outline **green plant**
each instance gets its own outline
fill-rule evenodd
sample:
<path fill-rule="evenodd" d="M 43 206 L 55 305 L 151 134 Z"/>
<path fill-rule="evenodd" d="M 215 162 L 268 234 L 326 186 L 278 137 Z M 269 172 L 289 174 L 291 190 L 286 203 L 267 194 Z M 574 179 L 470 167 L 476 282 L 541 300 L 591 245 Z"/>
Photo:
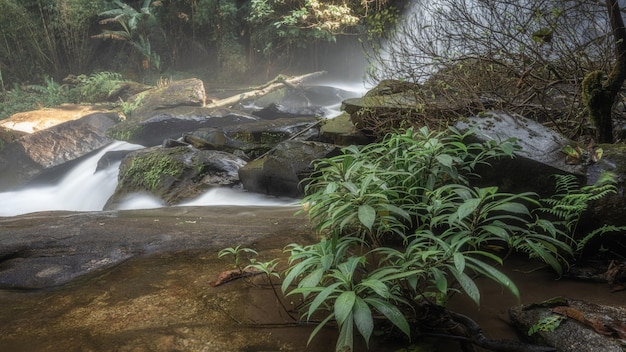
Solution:
<path fill-rule="evenodd" d="M 67 100 L 66 92 L 60 84 L 54 81 L 54 79 L 50 77 L 44 77 L 44 85 L 29 85 L 28 89 L 37 93 L 38 95 L 37 103 L 41 106 L 50 107 L 59 105 Z"/>
<path fill-rule="evenodd" d="M 243 270 L 242 262 L 242 258 L 243 254 L 251 254 L 258 255 L 258 252 L 250 248 L 242 247 L 239 244 L 238 246 L 225 248 L 218 252 L 218 259 L 231 254 L 234 258 L 234 266 L 241 271 Z M 267 265 L 261 267 L 258 263 L 254 267 L 263 268 L 269 276 L 270 267 Z M 273 270 L 273 265 L 271 269 Z"/>
<path fill-rule="evenodd" d="M 530 327 L 528 331 L 528 336 L 532 336 L 534 334 L 538 332 L 550 332 L 555 331 L 566 318 L 567 317 L 560 315 L 555 314 L 549 315 L 544 317 Z"/>
<path fill-rule="evenodd" d="M 487 162 L 489 158 L 512 156 L 515 147 L 512 140 L 500 142 L 492 141 L 483 144 L 464 142 L 471 132 L 462 133 L 452 128 L 445 132 L 432 132 L 425 127 L 415 131 L 409 127 L 404 133 L 389 134 L 383 141 L 360 148 L 353 146 L 345 148 L 340 156 L 321 160 L 315 165 L 317 173 L 305 185 L 306 196 L 303 201 L 311 204 L 308 213 L 320 232 L 341 232 L 348 229 L 362 237 L 368 237 L 372 243 L 378 243 L 382 237 L 391 234 L 403 237 L 406 230 L 420 225 L 419 214 L 429 211 L 421 207 L 426 197 L 433 189 L 446 183 L 468 184 L 468 178 L 476 166 Z"/>
<path fill-rule="evenodd" d="M 155 15 L 152 9 L 159 2 L 152 0 L 144 0 L 139 11 L 131 6 L 119 0 L 113 0 L 112 3 L 116 8 L 99 13 L 100 17 L 106 17 L 99 22 L 104 25 L 114 22 L 120 26 L 123 30 L 111 30 L 105 29 L 99 34 L 91 36 L 93 38 L 119 40 L 127 42 L 141 55 L 141 66 L 144 70 L 153 69 L 160 72 L 160 58 L 158 54 L 152 50 L 149 38 L 149 29 L 157 24 Z"/>
<path fill-rule="evenodd" d="M 605 224 L 598 228 L 592 230 L 581 238 L 577 238 L 578 226 L 582 216 L 591 203 L 599 200 L 611 194 L 617 193 L 615 174 L 608 172 L 603 172 L 593 185 L 580 186 L 577 178 L 573 175 L 554 175 L 555 181 L 555 192 L 552 196 L 540 200 L 541 206 L 533 211 L 539 217 L 552 217 L 549 222 L 544 222 L 543 228 L 553 236 L 560 236 L 570 244 L 579 255 L 591 239 L 609 233 L 626 230 L 624 226 L 619 227 Z"/>
<path fill-rule="evenodd" d="M 407 336 L 411 334 L 409 322 L 419 318 L 425 304 L 444 304 L 452 293 L 463 292 L 478 304 L 480 300 L 480 293 L 474 281 L 475 275 L 482 275 L 506 287 L 516 297 L 519 293 L 514 283 L 497 268 L 504 258 L 490 250 L 495 245 L 514 251 L 527 251 L 547 262 L 559 272 L 571 249 L 557 237 L 545 235 L 539 228 L 526 225 L 533 220 L 530 207 L 539 206 L 535 193 L 510 194 L 499 192 L 496 187 L 471 188 L 468 178 L 476 166 L 497 157 L 511 157 L 516 147 L 513 141 L 478 143 L 466 142 L 471 133 L 462 133 L 453 129 L 437 133 L 423 129 L 388 135 L 383 141 L 360 148 L 346 147 L 343 154 L 317 163 L 315 175 L 307 181 L 305 202 L 310 205 L 309 213 L 318 230 L 327 235 L 318 244 L 304 247 L 295 244 L 286 248 L 290 253 L 289 266 L 281 289 L 288 295 L 303 294 L 303 316 L 309 320 L 315 313 L 328 312 L 320 326 L 335 318 L 340 332 L 336 350 L 352 350 L 352 332 L 356 329 L 367 342 L 375 320 L 383 316 Z M 399 238 L 403 246 L 391 245 Z M 319 325 L 310 338 L 320 330 Z"/>
<path fill-rule="evenodd" d="M 102 71 L 104 72 L 96 72 L 89 75 L 80 75 L 74 78 L 72 83 L 76 86 L 70 89 L 70 94 L 76 102 L 81 103 L 85 102 L 92 103 L 107 101 L 115 90 L 119 88 L 120 83 L 125 81 L 121 74 L 114 72 Z"/>

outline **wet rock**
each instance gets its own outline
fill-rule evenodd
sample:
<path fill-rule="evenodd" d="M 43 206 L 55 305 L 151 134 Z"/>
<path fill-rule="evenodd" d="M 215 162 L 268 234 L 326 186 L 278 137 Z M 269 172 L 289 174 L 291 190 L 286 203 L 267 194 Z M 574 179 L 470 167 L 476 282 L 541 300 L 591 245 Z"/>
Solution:
<path fill-rule="evenodd" d="M 509 310 L 511 320 L 521 334 L 536 343 L 554 347 L 560 352 L 624 352 L 623 342 L 616 332 L 609 332 L 613 329 L 625 329 L 626 313 L 625 308 L 600 305 L 583 301 L 567 299 L 565 305 L 541 304 L 514 307 Z M 567 307 L 572 316 L 563 318 L 558 327 L 545 328 L 546 331 L 540 330 L 529 336 L 528 331 L 546 317 L 563 317 L 553 311 L 558 307 Z M 604 325 L 594 328 L 595 322 Z M 596 329 L 601 330 L 600 334 Z"/>
<path fill-rule="evenodd" d="M 196 130 L 186 135 L 183 140 L 200 149 L 212 149 L 230 152 L 240 151 L 248 159 L 253 159 L 262 155 L 281 142 L 292 139 L 304 140 L 315 139 L 319 136 L 319 120 L 314 117 L 296 117 L 271 120 L 262 120 L 240 125 L 232 125 L 216 128 L 204 128 Z"/>
<path fill-rule="evenodd" d="M 134 150 L 116 150 L 114 151 L 109 151 L 104 154 L 98 161 L 95 172 L 111 167 L 114 164 L 119 162 L 124 159 L 127 155 Z"/>
<path fill-rule="evenodd" d="M 109 109 L 97 106 L 90 105 L 70 104 L 64 104 L 54 108 L 48 108 L 24 112 L 17 113 L 6 119 L 0 121 L 0 126 L 14 131 L 20 131 L 26 133 L 32 133 L 46 129 L 60 124 L 66 122 L 79 119 L 87 115 L 98 112 L 107 113 Z"/>
<path fill-rule="evenodd" d="M 239 183 L 238 169 L 247 162 L 231 154 L 219 151 L 201 150 L 186 146 L 178 146 L 170 148 L 154 147 L 132 152 L 124 158 L 120 166 L 118 180 L 118 185 L 114 193 L 105 205 L 104 209 L 115 209 L 118 203 L 130 194 L 139 193 L 149 194 L 161 199 L 168 205 L 173 205 L 202 194 L 210 187 L 221 186 L 231 186 Z"/>
<path fill-rule="evenodd" d="M 48 129 L 24 136 L 7 145 L 0 152 L 0 191 L 17 187 L 25 184 L 40 175 L 45 171 L 49 171 L 56 167 L 84 156 L 111 143 L 112 139 L 106 136 L 106 131 L 117 122 L 117 113 L 94 113 L 75 120 L 66 122 Z"/>
<path fill-rule="evenodd" d="M 239 176 L 245 189 L 254 192 L 278 196 L 297 197 L 303 197 L 303 186 L 301 182 L 312 173 L 312 162 L 318 159 L 335 155 L 340 151 L 336 145 L 309 141 L 288 141 L 279 144 L 264 157 L 249 163 L 239 170 Z"/>
<path fill-rule="evenodd" d="M 449 121 L 454 121 L 462 116 L 484 110 L 485 105 L 483 100 L 467 96 L 463 94 L 442 91 L 436 85 L 430 87 L 412 83 L 393 80 L 384 80 L 365 94 L 363 97 L 347 99 L 342 102 L 342 109 L 349 114 L 354 125 L 365 133 L 380 138 L 393 130 L 410 126 L 420 127 L 426 124 L 432 128 L 444 128 Z"/>
<path fill-rule="evenodd" d="M 171 252 L 179 250 L 204 249 L 218 250 L 231 246 L 244 245 L 277 233 L 311 233 L 304 220 L 293 216 L 296 207 L 241 207 L 179 207 L 143 210 L 78 213 L 62 212 L 38 213 L 7 218 L 0 218 L 0 288 L 41 288 L 55 286 L 98 269 L 111 266 L 132 257 L 150 253 Z"/>
<path fill-rule="evenodd" d="M 128 104 L 139 106 L 132 111 L 131 118 L 137 118 L 141 119 L 145 116 L 151 116 L 152 112 L 169 108 L 174 108 L 180 106 L 204 106 L 206 102 L 206 95 L 203 82 L 200 79 L 194 78 L 177 81 L 173 81 L 164 86 L 145 91 L 134 96 L 129 99 Z"/>
<path fill-rule="evenodd" d="M 534 121 L 515 114 L 499 111 L 493 111 L 460 120 L 454 126 L 462 131 L 473 130 L 477 139 L 482 142 L 490 140 L 503 141 L 513 137 L 521 148 L 515 151 L 515 158 L 490 161 L 491 166 L 478 168 L 476 172 L 482 176 L 478 183 L 499 186 L 502 190 L 512 192 L 532 191 L 544 195 L 548 195 L 554 193 L 554 181 L 550 176 L 554 174 L 573 174 L 583 179 L 584 171 L 580 165 L 567 165 L 565 155 L 562 151 L 565 146 L 573 143 L 558 133 Z"/>
<path fill-rule="evenodd" d="M 345 146 L 350 145 L 364 145 L 372 142 L 373 138 L 369 137 L 355 127 L 347 113 L 343 113 L 333 118 L 325 120 L 320 129 L 320 140 L 328 143 Z"/>
<path fill-rule="evenodd" d="M 279 104 L 273 103 L 269 105 L 269 106 L 257 111 L 253 112 L 253 115 L 263 119 L 269 119 L 269 120 L 281 118 L 286 118 L 307 116 L 312 117 L 320 117 L 324 116 L 325 112 L 323 108 L 318 106 L 292 107 L 286 106 Z"/>
<path fill-rule="evenodd" d="M 113 127 L 108 133 L 116 139 L 149 147 L 162 144 L 165 139 L 179 139 L 182 135 L 204 128 L 215 128 L 232 125 L 242 125 L 256 121 L 259 118 L 245 113 L 227 109 L 208 109 L 200 107 L 179 107 L 153 112 L 152 114 L 141 119 L 137 118 L 129 119 Z"/>

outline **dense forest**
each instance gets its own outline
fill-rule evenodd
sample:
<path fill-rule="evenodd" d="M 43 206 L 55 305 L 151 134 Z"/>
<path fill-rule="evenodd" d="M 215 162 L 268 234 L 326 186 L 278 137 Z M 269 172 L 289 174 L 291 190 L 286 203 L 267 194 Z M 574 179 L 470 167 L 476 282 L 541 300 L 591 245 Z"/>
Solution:
<path fill-rule="evenodd" d="M 318 69 L 324 66 L 330 54 L 343 48 L 360 49 L 359 38 L 382 32 L 383 27 L 394 22 L 399 12 L 397 0 L 358 0 L 346 1 L 324 0 L 293 1 L 259 0 L 0 0 L 0 88 L 3 93 L 17 83 L 40 82 L 46 77 L 59 81 L 68 76 L 104 71 L 119 72 L 127 78 L 142 81 L 181 71 L 196 71 L 202 76 L 229 82 L 258 73 L 269 75 L 279 68 Z"/>

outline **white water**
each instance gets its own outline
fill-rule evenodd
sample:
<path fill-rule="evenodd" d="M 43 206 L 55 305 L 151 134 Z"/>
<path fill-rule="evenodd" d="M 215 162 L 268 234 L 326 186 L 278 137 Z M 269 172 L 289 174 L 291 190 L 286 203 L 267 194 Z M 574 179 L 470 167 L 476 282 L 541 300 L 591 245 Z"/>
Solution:
<path fill-rule="evenodd" d="M 118 169 L 120 162 L 113 163 L 108 168 L 95 172 L 98 161 L 106 152 L 117 150 L 134 150 L 144 148 L 141 146 L 118 141 L 104 148 L 97 153 L 85 159 L 73 168 L 56 184 L 35 186 L 22 190 L 0 193 L 0 216 L 12 216 L 34 212 L 55 210 L 64 211 L 100 211 L 114 192 L 117 185 Z M 195 199 L 181 204 L 179 206 L 230 205 L 291 205 L 297 203 L 296 199 L 283 199 L 226 188 L 215 188 Z M 143 209 L 156 208 L 166 206 L 159 199 L 146 195 L 137 194 L 127 198 L 117 209 Z"/>
<path fill-rule="evenodd" d="M 57 183 L 30 187 L 22 190 L 0 193 L 0 216 L 12 216 L 34 212 L 55 210 L 64 211 L 101 211 L 117 186 L 118 169 L 120 162 L 114 163 L 105 169 L 95 172 L 98 161 L 106 152 L 117 150 L 136 150 L 144 147 L 123 142 L 115 142 L 93 155 L 80 162 L 65 175 Z M 284 199 L 227 188 L 214 188 L 197 198 L 180 204 L 182 206 L 235 205 L 266 205 L 270 206 L 291 205 L 297 203 L 297 199 Z M 164 207 L 165 205 L 160 199 L 144 194 L 131 195 L 116 209 L 144 209 Z M 344 90 L 348 96 L 338 96 L 339 100 L 354 96 L 360 96 L 365 92 L 366 88 L 363 83 L 348 84 L 342 83 L 317 82 L 317 85 L 335 87 Z M 340 103 L 326 106 L 326 118 L 332 118 L 340 114 Z"/>
<path fill-rule="evenodd" d="M 57 210 L 84 211 L 101 210 L 108 199 L 113 193 L 117 184 L 117 179 L 119 162 L 105 169 L 95 172 L 98 160 L 108 151 L 119 150 L 135 150 L 143 147 L 123 142 L 115 142 L 97 153 L 87 158 L 72 169 L 56 184 L 35 186 L 22 190 L 0 193 L 0 216 L 10 216 L 39 211 Z"/>

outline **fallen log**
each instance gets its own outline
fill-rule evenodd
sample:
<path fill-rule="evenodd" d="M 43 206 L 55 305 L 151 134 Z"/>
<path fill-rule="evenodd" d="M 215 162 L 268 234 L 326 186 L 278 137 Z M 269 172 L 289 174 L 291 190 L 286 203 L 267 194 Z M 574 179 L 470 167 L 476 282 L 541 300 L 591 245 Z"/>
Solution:
<path fill-rule="evenodd" d="M 263 96 L 275 90 L 284 86 L 292 88 L 298 88 L 304 81 L 324 75 L 327 71 L 319 71 L 303 75 L 292 77 L 288 77 L 281 75 L 263 85 L 253 88 L 253 90 L 226 98 L 217 101 L 206 105 L 207 108 L 228 108 L 236 104 L 246 100 L 258 98 Z"/>

